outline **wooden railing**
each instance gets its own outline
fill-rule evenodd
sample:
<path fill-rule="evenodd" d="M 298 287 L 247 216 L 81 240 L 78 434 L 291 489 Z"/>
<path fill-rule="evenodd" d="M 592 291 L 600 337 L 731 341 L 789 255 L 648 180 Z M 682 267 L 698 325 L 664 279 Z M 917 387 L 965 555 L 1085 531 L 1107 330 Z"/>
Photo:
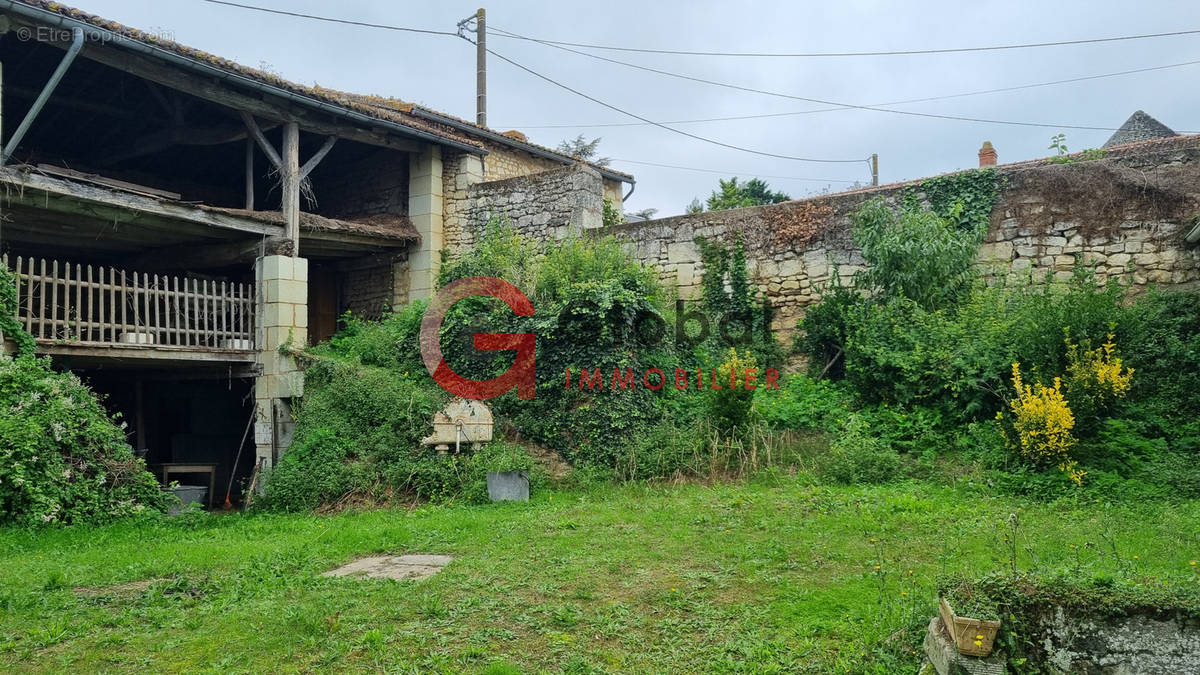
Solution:
<path fill-rule="evenodd" d="M 254 285 L 134 272 L 108 267 L 17 257 L 12 266 L 7 255 L 0 259 L 15 274 L 18 291 L 18 317 L 25 329 L 37 339 L 84 343 L 183 346 L 205 349 L 228 349 L 248 351 L 254 348 L 255 314 Z"/>

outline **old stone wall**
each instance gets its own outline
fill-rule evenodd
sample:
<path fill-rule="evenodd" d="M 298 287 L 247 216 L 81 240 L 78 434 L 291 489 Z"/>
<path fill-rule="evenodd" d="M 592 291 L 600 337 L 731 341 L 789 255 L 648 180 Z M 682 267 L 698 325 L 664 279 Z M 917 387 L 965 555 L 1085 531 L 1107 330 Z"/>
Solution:
<path fill-rule="evenodd" d="M 348 266 L 340 272 L 340 292 L 339 305 L 343 311 L 349 311 L 359 317 L 372 320 L 381 319 L 383 312 L 393 307 L 397 279 L 403 282 L 404 276 L 397 277 L 396 266 L 404 264 L 407 257 L 403 254 L 380 256 L 373 260 Z"/>
<path fill-rule="evenodd" d="M 1001 190 L 979 258 L 988 275 L 1031 274 L 1034 280 L 1068 277 L 1077 257 L 1095 265 L 1101 279 L 1126 279 L 1137 291 L 1151 284 L 1175 288 L 1200 288 L 1200 247 L 1185 243 L 1184 236 L 1200 213 L 1200 137 L 1193 136 L 1144 143 L 1111 152 L 1104 159 L 1056 164 L 1045 160 L 999 167 Z M 845 279 L 865 264 L 851 236 L 851 215 L 868 199 L 881 198 L 897 206 L 908 189 L 920 190 L 918 181 L 760 207 L 704 213 L 626 224 L 610 228 L 612 233 L 628 241 L 637 258 L 658 268 L 664 281 L 677 285 L 682 298 L 698 297 L 704 266 L 694 239 L 699 236 L 730 242 L 740 237 L 747 247 L 748 267 L 755 283 L 776 309 L 775 329 L 790 332 L 806 306 L 819 299 L 821 286 L 830 280 L 835 264 Z"/>
<path fill-rule="evenodd" d="M 484 176 L 489 181 L 496 181 L 563 168 L 563 163 L 542 157 L 491 141 L 484 140 L 484 146 L 490 153 L 484 157 Z"/>
<path fill-rule="evenodd" d="M 490 152 L 484 159 L 484 178 L 488 181 L 495 181 L 562 169 L 565 165 L 560 161 L 538 156 L 512 147 L 485 140 L 485 146 Z M 603 182 L 603 197 L 609 199 L 619 211 L 623 207 L 624 183 L 606 178 Z"/>
<path fill-rule="evenodd" d="M 382 148 L 372 148 L 365 154 L 340 162 L 323 162 L 313 171 L 313 185 L 317 202 L 314 212 L 328 217 L 355 220 L 381 215 L 407 215 L 409 172 L 409 160 L 406 154 Z"/>
<path fill-rule="evenodd" d="M 447 194 L 444 230 L 446 245 L 453 255 L 473 246 L 478 232 L 494 217 L 506 219 L 523 234 L 538 239 L 550 240 L 561 239 L 571 233 L 597 229 L 602 225 L 603 186 L 600 174 L 586 165 L 575 165 L 509 179 L 476 183 Z"/>

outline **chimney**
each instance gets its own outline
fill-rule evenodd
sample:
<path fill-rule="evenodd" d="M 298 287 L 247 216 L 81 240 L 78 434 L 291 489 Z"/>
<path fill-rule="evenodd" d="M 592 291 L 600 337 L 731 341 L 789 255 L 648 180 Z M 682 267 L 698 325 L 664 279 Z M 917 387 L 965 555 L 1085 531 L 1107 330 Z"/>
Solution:
<path fill-rule="evenodd" d="M 997 153 L 990 141 L 984 141 L 983 145 L 978 153 L 979 168 L 994 167 L 997 163 Z"/>

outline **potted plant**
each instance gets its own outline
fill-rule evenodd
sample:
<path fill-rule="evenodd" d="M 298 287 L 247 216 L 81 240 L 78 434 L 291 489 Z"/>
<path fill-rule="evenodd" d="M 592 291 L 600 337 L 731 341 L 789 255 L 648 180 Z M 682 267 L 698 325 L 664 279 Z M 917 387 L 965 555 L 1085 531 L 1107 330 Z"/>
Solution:
<path fill-rule="evenodd" d="M 489 443 L 480 453 L 480 459 L 485 469 L 489 499 L 494 502 L 499 501 L 529 501 L 529 471 L 532 467 L 532 458 L 522 447 L 502 442 Z"/>
<path fill-rule="evenodd" d="M 946 629 L 960 654 L 978 657 L 990 656 L 1001 623 L 999 605 L 984 592 L 965 581 L 943 589 L 939 595 L 939 612 Z"/>

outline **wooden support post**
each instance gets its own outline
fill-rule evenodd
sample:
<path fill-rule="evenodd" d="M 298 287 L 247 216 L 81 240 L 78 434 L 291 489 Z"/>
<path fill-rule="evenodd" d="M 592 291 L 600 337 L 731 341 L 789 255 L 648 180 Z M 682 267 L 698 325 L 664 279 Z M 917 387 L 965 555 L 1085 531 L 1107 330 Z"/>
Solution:
<path fill-rule="evenodd" d="M 144 407 L 144 389 L 142 380 L 138 380 L 134 382 L 135 396 L 135 427 L 137 450 L 141 450 L 146 448 L 145 422 Z"/>
<path fill-rule="evenodd" d="M 294 241 L 293 256 L 299 256 L 300 184 L 301 177 L 299 159 L 299 128 L 295 122 L 287 122 L 283 128 L 283 141 L 280 172 L 282 183 L 282 210 L 284 218 L 286 236 Z"/>
<path fill-rule="evenodd" d="M 254 210 L 255 203 L 254 186 L 254 152 L 255 142 L 252 138 L 248 137 L 246 141 L 245 156 L 245 210 Z"/>

